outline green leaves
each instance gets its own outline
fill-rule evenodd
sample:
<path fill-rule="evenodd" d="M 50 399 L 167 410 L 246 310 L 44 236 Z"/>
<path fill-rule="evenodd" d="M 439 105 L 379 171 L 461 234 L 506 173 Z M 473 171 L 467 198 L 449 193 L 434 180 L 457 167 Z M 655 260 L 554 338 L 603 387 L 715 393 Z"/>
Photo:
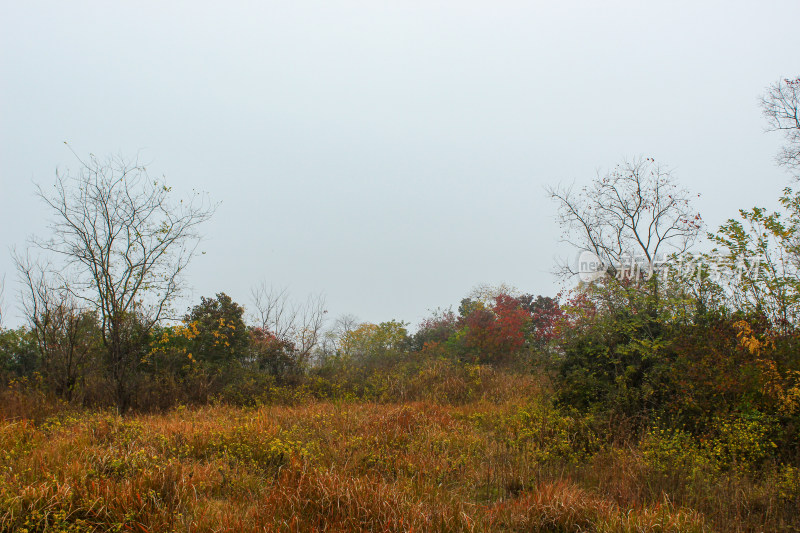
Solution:
<path fill-rule="evenodd" d="M 731 219 L 721 226 L 716 234 L 708 234 L 711 241 L 723 250 L 722 261 L 727 274 L 721 283 L 734 306 L 744 311 L 762 313 L 777 327 L 786 330 L 800 318 L 800 244 L 800 194 L 787 187 L 780 198 L 782 211 L 770 212 L 763 208 L 755 207 L 751 210 L 740 210 L 740 219 Z"/>

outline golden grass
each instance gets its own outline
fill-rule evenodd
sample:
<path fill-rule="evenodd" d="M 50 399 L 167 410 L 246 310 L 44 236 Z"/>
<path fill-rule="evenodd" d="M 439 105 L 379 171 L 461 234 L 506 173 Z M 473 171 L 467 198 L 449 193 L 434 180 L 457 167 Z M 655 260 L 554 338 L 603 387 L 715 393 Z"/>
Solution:
<path fill-rule="evenodd" d="M 165 414 L 121 417 L 108 413 L 65 414 L 37 425 L 25 420 L 0 422 L 0 531 L 314 531 L 439 532 L 460 531 L 685 531 L 756 530 L 759 517 L 725 525 L 730 509 L 706 515 L 690 506 L 704 503 L 684 495 L 678 504 L 663 487 L 648 486 L 650 473 L 637 450 L 607 450 L 597 445 L 582 421 L 554 411 L 543 398 L 528 396 L 494 402 L 481 401 L 455 406 L 424 402 L 392 404 L 318 402 L 294 407 L 269 406 L 246 409 L 221 406 L 174 410 Z"/>

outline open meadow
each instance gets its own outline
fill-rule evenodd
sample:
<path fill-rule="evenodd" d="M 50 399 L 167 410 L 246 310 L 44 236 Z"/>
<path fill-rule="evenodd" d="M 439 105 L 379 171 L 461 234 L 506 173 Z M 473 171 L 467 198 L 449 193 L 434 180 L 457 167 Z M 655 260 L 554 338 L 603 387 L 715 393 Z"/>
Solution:
<path fill-rule="evenodd" d="M 291 405 L 177 407 L 164 413 L 119 416 L 110 412 L 65 410 L 60 412 L 33 397 L 7 392 L 1 404 L 7 418 L 0 423 L 0 531 L 64 531 L 443 531 L 793 531 L 800 525 L 796 511 L 800 498 L 800 477 L 794 469 L 749 471 L 746 464 L 723 468 L 721 456 L 684 448 L 674 435 L 649 431 L 638 444 L 614 440 L 614 431 L 591 418 L 553 408 L 547 388 L 535 377 L 500 373 L 485 367 L 456 368 L 434 363 L 418 371 L 426 382 L 404 393 L 413 397 L 410 401 L 320 400 L 309 398 Z M 401 392 L 383 389 L 384 396 Z M 33 418 L 19 417 L 26 409 Z"/>

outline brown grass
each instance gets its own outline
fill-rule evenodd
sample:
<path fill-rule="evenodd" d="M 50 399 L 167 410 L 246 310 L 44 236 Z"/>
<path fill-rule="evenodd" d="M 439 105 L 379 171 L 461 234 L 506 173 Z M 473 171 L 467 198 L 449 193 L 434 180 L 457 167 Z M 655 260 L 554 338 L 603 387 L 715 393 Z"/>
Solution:
<path fill-rule="evenodd" d="M 299 406 L 267 406 L 248 409 L 220 406 L 174 410 L 165 414 L 121 417 L 108 413 L 63 414 L 38 424 L 25 419 L 0 421 L 0 531 L 355 531 L 402 532 L 421 531 L 725 531 L 790 530 L 783 513 L 767 513 L 745 497 L 729 503 L 711 493 L 695 497 L 668 486 L 654 486 L 647 466 L 636 449 L 608 449 L 595 443 L 585 422 L 554 411 L 543 398 L 529 392 L 451 406 L 427 401 L 396 404 L 318 402 Z M 742 481 L 737 490 L 759 491 Z M 742 514 L 750 501 L 749 518 Z M 730 496 L 723 487 L 719 497 Z"/>

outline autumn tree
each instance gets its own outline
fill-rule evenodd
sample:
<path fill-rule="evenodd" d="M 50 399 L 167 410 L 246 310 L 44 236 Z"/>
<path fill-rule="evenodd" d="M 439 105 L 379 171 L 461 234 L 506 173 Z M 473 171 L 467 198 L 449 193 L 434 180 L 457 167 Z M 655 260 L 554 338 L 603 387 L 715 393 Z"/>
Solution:
<path fill-rule="evenodd" d="M 732 308 L 765 317 L 775 329 L 785 334 L 795 327 L 800 317 L 800 193 L 787 186 L 779 198 L 780 208 L 774 212 L 761 207 L 739 210 L 739 218 L 731 218 L 709 237 L 718 248 L 712 257 L 724 272 L 718 283 Z M 787 168 L 796 178 L 800 178 L 800 78 L 779 80 L 768 87 L 760 102 L 762 112 L 767 122 L 767 131 L 783 131 L 785 142 L 776 159 L 779 164 Z"/>
<path fill-rule="evenodd" d="M 458 329 L 458 318 L 452 309 L 437 309 L 432 312 L 431 316 L 427 317 L 421 321 L 416 332 L 413 336 L 413 345 L 415 349 L 419 351 L 431 346 L 445 343 Z"/>
<path fill-rule="evenodd" d="M 133 376 L 145 353 L 148 332 L 169 312 L 182 287 L 183 275 L 195 253 L 199 238 L 198 227 L 212 216 L 215 207 L 200 193 L 174 202 L 171 187 L 149 176 L 144 166 L 137 161 L 130 162 L 120 157 L 113 157 L 103 161 L 92 155 L 87 159 L 79 159 L 81 169 L 76 173 L 58 173 L 52 189 L 37 188 L 37 194 L 51 211 L 50 237 L 35 239 L 34 244 L 60 262 L 56 281 L 98 316 L 107 372 L 113 386 L 115 402 L 119 410 L 126 411 L 131 399 Z"/>
<path fill-rule="evenodd" d="M 266 372 L 276 378 L 281 383 L 289 377 L 298 375 L 300 370 L 297 363 L 294 345 L 286 340 L 282 340 L 272 333 L 260 327 L 254 327 L 249 329 L 249 343 L 248 362 L 260 371 Z"/>
<path fill-rule="evenodd" d="M 528 332 L 532 343 L 538 348 L 543 348 L 546 344 L 555 339 L 558 333 L 558 325 L 563 316 L 563 312 L 556 298 L 539 295 L 524 294 L 516 298 L 522 308 L 529 314 L 530 318 Z"/>
<path fill-rule="evenodd" d="M 373 366 L 391 363 L 399 355 L 407 350 L 409 346 L 409 338 L 405 322 L 390 320 L 379 324 L 363 323 L 356 328 L 344 333 L 340 340 L 340 352 L 342 356 L 351 361 L 360 365 Z"/>
<path fill-rule="evenodd" d="M 481 301 L 469 298 L 462 300 L 458 324 L 460 329 L 450 340 L 463 349 L 467 358 L 477 362 L 490 363 L 500 363 L 507 362 L 522 349 L 525 343 L 525 333 L 531 317 L 515 297 L 505 294 L 499 294 L 493 298 L 493 302 L 488 306 Z"/>
<path fill-rule="evenodd" d="M 674 331 L 669 277 L 660 275 L 661 262 L 684 254 L 696 241 L 702 226 L 701 218 L 692 205 L 692 195 L 679 185 L 671 171 L 649 157 L 623 162 L 579 191 L 568 188 L 553 188 L 548 191 L 559 207 L 559 222 L 564 231 L 564 239 L 582 253 L 578 266 L 566 265 L 561 270 L 566 275 L 581 274 L 582 281 L 595 281 L 580 286 L 576 294 L 565 303 L 563 318 L 558 328 L 557 350 L 559 354 L 558 395 L 560 400 L 571 405 L 589 408 L 599 407 L 617 415 L 636 418 L 664 404 L 666 377 L 673 357 L 669 348 Z M 585 257 L 596 259 L 594 270 L 586 271 Z"/>
<path fill-rule="evenodd" d="M 756 207 L 750 210 L 741 210 L 739 219 L 730 219 L 709 237 L 724 253 L 716 256 L 725 275 L 720 277 L 718 282 L 723 288 L 732 308 L 765 316 L 775 328 L 785 333 L 795 327 L 800 319 L 800 194 L 787 187 L 780 198 L 781 209 L 772 212 L 765 209 Z"/>
<path fill-rule="evenodd" d="M 184 318 L 184 323 L 192 326 L 197 333 L 191 340 L 191 351 L 195 359 L 216 366 L 228 365 L 238 360 L 244 359 L 247 355 L 249 335 L 244 320 L 244 308 L 235 302 L 226 293 L 218 293 L 215 298 L 201 297 L 201 303 L 193 307 Z"/>

